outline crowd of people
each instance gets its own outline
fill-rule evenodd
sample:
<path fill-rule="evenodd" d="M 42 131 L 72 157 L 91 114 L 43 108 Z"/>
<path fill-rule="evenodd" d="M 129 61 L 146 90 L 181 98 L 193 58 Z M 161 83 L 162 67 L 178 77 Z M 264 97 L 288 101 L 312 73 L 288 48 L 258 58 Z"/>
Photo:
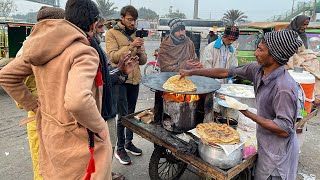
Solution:
<path fill-rule="evenodd" d="M 122 125 L 121 117 L 135 112 L 141 78 L 140 65 L 144 65 L 147 61 L 143 38 L 135 36 L 138 13 L 136 8 L 130 5 L 123 7 L 120 12 L 120 19 L 106 33 L 106 49 L 100 46 L 105 30 L 105 19 L 100 16 L 97 6 L 92 0 L 68 0 L 64 9 L 52 7 L 42 7 L 38 13 L 37 23 L 15 59 L 0 71 L 0 85 L 22 108 L 29 112 L 28 117 L 20 123 L 27 125 L 30 147 L 33 163 L 34 179 L 126 179 L 123 175 L 111 171 L 113 155 L 120 163 L 126 165 L 131 163 L 129 153 L 138 156 L 144 152 L 132 143 L 134 133 Z M 257 115 L 247 110 L 240 110 L 240 112 L 257 123 L 258 157 L 255 173 L 255 179 L 268 180 L 281 179 L 290 180 L 296 178 L 298 163 L 299 151 L 295 126 L 298 108 L 296 83 L 284 67 L 294 56 L 307 51 L 308 46 L 304 30 L 309 23 L 310 18 L 306 16 L 297 16 L 285 30 L 266 33 L 255 50 L 256 62 L 239 67 L 235 48 L 231 45 L 239 38 L 239 27 L 226 25 L 223 36 L 210 35 L 210 41 L 198 59 L 193 42 L 187 37 L 183 20 L 175 18 L 169 21 L 170 34 L 163 39 L 158 53 L 161 72 L 178 72 L 183 76 L 198 75 L 221 79 L 221 83 L 226 83 L 225 78 L 239 78 L 251 80 L 255 88 L 257 107 Z"/>

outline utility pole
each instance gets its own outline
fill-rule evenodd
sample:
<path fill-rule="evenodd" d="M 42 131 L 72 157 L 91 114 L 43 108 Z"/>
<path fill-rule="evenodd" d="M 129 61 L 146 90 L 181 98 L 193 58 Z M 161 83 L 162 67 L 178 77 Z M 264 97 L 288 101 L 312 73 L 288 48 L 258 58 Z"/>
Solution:
<path fill-rule="evenodd" d="M 292 7 L 292 14 L 294 10 L 294 0 L 293 0 Z"/>
<path fill-rule="evenodd" d="M 193 19 L 198 19 L 198 10 L 199 0 L 194 0 L 194 12 Z"/>
<path fill-rule="evenodd" d="M 131 0 L 130 1 L 130 6 L 131 4 Z"/>
<path fill-rule="evenodd" d="M 317 9 L 316 11 L 317 2 L 318 1 L 314 0 L 314 6 L 311 18 L 311 22 L 315 22 L 317 18 Z"/>

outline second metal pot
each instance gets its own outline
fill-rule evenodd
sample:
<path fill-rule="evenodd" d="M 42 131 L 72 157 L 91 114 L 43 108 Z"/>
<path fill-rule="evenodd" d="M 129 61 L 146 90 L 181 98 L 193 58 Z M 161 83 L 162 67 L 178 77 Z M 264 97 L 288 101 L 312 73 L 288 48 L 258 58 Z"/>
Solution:
<path fill-rule="evenodd" d="M 221 147 L 212 145 L 208 146 L 210 145 L 203 144 L 200 140 L 200 142 L 198 146 L 199 152 L 200 157 L 205 161 L 219 168 L 224 169 L 228 169 L 233 167 L 240 163 L 242 159 L 243 155 L 243 149 L 244 145 L 243 145 L 234 151 L 229 155 L 227 156 L 223 149 Z"/>

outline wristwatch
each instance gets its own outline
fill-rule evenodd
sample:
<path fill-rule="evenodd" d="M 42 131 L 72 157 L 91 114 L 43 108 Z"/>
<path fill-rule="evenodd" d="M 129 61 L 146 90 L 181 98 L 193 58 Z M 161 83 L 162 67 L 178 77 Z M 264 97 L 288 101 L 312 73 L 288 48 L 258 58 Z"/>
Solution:
<path fill-rule="evenodd" d="M 119 84 L 121 84 L 125 82 L 128 78 L 128 77 L 129 76 L 124 73 L 120 71 L 118 72 L 120 73 L 118 77 Z"/>

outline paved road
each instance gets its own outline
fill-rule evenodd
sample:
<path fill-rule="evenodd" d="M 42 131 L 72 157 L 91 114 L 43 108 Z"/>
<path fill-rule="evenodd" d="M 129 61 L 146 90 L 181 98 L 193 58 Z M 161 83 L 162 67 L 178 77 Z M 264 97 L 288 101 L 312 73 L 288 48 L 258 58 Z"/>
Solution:
<path fill-rule="evenodd" d="M 22 120 L 21 119 L 27 116 L 26 112 L 17 108 L 11 98 L 0 88 L 0 175 L 0 179 L 9 180 L 31 180 L 33 177 L 27 136 L 26 127 L 18 127 L 18 123 Z M 308 122 L 308 130 L 306 134 L 306 139 L 300 155 L 299 168 L 299 173 L 303 173 L 307 175 L 313 174 L 320 178 L 320 125 L 319 116 Z M 134 136 L 134 143 L 143 150 L 143 155 L 138 157 L 132 156 L 132 164 L 129 166 L 120 165 L 117 160 L 114 160 L 113 165 L 113 170 L 124 174 L 128 180 L 149 180 L 148 169 L 149 160 L 153 150 L 153 144 L 138 136 Z M 154 101 L 152 92 L 147 88 L 141 85 L 138 102 L 136 110 L 137 111 L 152 107 Z M 146 42 L 148 56 L 150 57 L 153 50 L 159 46 L 159 42 L 151 41 L 153 42 Z M 190 180 L 195 180 L 200 179 L 195 175 L 187 170 L 181 179 Z M 301 175 L 298 179 L 302 179 Z"/>

